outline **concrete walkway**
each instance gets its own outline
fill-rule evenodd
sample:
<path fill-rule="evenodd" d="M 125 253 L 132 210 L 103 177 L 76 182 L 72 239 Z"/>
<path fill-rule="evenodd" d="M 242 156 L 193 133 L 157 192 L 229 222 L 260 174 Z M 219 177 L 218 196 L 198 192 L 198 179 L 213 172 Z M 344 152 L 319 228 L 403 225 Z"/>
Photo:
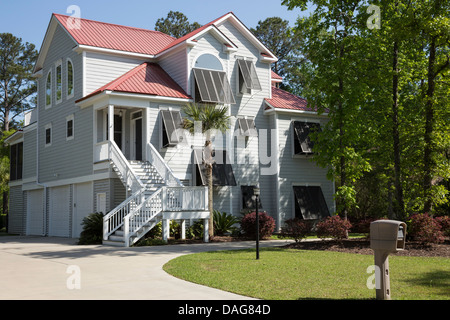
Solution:
<path fill-rule="evenodd" d="M 173 277 L 165 272 L 161 267 L 168 261 L 182 255 L 207 251 L 254 248 L 254 242 L 240 242 L 172 245 L 128 248 L 120 248 L 104 246 L 84 246 L 76 245 L 76 239 L 69 239 L 46 237 L 29 237 L 8 236 L 0 238 L 0 299 L 21 300 L 34 299 L 57 300 L 97 299 L 102 300 L 136 300 L 140 299 L 153 300 L 241 300 L 250 298 L 192 283 Z M 288 243 L 287 241 L 261 241 L 260 247 L 281 246 Z"/>

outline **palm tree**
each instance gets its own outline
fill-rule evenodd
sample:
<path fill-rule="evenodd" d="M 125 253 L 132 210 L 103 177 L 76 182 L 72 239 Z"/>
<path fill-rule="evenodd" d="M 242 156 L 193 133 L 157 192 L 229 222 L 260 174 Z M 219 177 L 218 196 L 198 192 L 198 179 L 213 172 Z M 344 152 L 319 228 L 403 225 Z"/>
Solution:
<path fill-rule="evenodd" d="M 228 107 L 224 106 L 218 106 L 210 104 L 187 104 L 182 110 L 186 116 L 183 120 L 183 128 L 187 130 L 192 134 L 201 128 L 201 132 L 204 136 L 205 140 L 205 147 L 203 163 L 207 169 L 208 189 L 208 206 L 210 214 L 209 223 L 209 236 L 213 237 L 214 233 L 213 202 L 213 193 L 212 170 L 214 162 L 212 155 L 212 137 L 216 131 L 220 131 L 224 134 L 229 128 L 229 124 Z"/>

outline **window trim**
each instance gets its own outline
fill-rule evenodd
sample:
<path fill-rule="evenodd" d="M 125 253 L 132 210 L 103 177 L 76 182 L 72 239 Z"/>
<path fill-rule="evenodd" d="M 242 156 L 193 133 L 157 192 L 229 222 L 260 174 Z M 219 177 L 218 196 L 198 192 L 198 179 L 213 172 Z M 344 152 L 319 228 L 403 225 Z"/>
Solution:
<path fill-rule="evenodd" d="M 75 75 L 74 66 L 72 60 L 69 58 L 67 58 L 66 61 L 66 98 L 69 99 L 73 98 L 74 97 L 75 89 Z M 68 68 L 69 66 L 69 62 L 72 68 L 72 91 L 69 95 L 69 72 Z"/>
<path fill-rule="evenodd" d="M 75 131 L 74 114 L 72 114 L 66 117 L 66 141 L 73 140 L 74 138 Z M 68 129 L 69 131 L 68 125 L 71 120 L 72 122 L 72 134 L 70 137 L 68 134 Z"/>
<path fill-rule="evenodd" d="M 53 99 L 52 94 L 53 93 L 52 86 L 52 70 L 50 69 L 47 74 L 46 79 L 45 88 L 44 86 L 45 93 L 44 98 L 45 96 L 45 109 L 51 108 L 52 106 Z M 50 102 L 48 104 L 47 101 L 48 96 L 50 98 Z M 48 84 L 50 83 L 50 88 L 48 88 Z M 50 90 L 50 92 L 49 93 L 46 91 Z M 49 78 L 50 76 L 50 80 Z"/>
<path fill-rule="evenodd" d="M 52 144 L 53 140 L 53 136 L 52 123 L 45 125 L 44 136 L 45 147 L 50 147 Z M 50 130 L 50 142 L 47 143 L 47 130 Z"/>
<path fill-rule="evenodd" d="M 61 103 L 63 99 L 63 73 L 62 60 L 58 60 L 55 64 L 55 75 L 56 73 L 55 82 L 55 103 L 56 105 Z M 58 68 L 60 68 L 61 73 L 60 78 L 60 87 L 58 91 Z M 58 93 L 60 90 L 61 96 L 59 100 L 58 98 Z"/>

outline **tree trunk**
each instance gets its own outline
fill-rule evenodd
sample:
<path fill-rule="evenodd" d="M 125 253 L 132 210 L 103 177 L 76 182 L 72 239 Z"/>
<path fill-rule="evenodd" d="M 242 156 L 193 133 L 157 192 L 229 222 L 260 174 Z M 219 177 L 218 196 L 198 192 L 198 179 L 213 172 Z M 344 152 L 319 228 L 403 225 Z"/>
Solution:
<path fill-rule="evenodd" d="M 425 144 L 424 151 L 424 173 L 423 188 L 425 200 L 424 207 L 424 211 L 429 213 L 432 209 L 432 199 L 431 192 L 433 173 L 432 173 L 434 166 L 432 155 L 433 149 L 433 145 L 432 137 L 434 121 L 433 99 L 435 87 L 435 72 L 434 74 L 436 49 L 435 37 L 433 37 L 430 44 L 428 72 L 428 85 L 425 108 L 425 129 L 424 140 Z"/>
<path fill-rule="evenodd" d="M 403 191 L 401 181 L 401 168 L 400 147 L 399 134 L 398 111 L 398 83 L 399 79 L 398 60 L 398 42 L 394 40 L 393 53 L 393 82 L 392 97 L 393 101 L 392 108 L 392 130 L 393 142 L 394 164 L 394 181 L 396 204 L 395 202 L 394 210 L 395 214 L 398 219 L 404 219 L 404 208 Z"/>

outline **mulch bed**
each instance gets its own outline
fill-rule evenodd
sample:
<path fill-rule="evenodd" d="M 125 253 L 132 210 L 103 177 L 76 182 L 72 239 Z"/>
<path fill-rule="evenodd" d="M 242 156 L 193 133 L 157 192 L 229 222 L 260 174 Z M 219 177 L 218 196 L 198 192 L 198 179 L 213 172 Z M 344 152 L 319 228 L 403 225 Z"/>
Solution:
<path fill-rule="evenodd" d="M 351 253 L 373 255 L 374 253 L 372 249 L 370 249 L 370 241 L 366 239 L 349 239 L 341 241 L 329 240 L 305 241 L 294 243 L 284 246 L 287 248 L 306 250 L 324 250 Z M 450 257 L 450 241 L 448 238 L 444 243 L 425 245 L 419 242 L 413 241 L 406 242 L 405 246 L 405 250 L 400 251 L 391 255 L 402 256 L 435 257 Z"/>

